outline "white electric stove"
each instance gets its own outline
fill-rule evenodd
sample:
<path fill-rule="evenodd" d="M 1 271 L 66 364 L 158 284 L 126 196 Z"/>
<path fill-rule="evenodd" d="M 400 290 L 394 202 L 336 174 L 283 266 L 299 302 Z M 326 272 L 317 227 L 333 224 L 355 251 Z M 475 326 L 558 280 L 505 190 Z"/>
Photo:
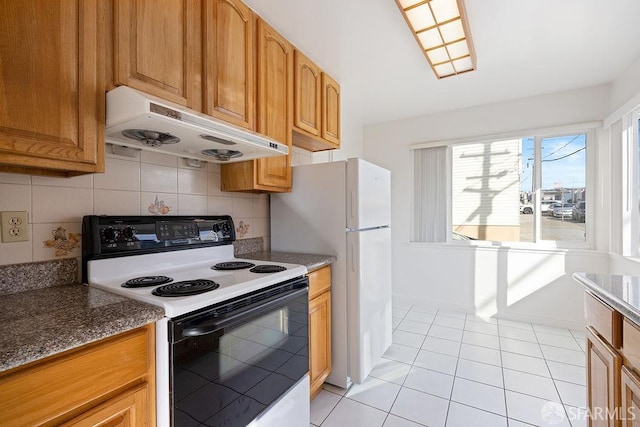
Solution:
<path fill-rule="evenodd" d="M 156 324 L 157 422 L 159 426 L 207 425 L 224 427 L 277 425 L 282 426 L 309 425 L 308 344 L 308 283 L 306 267 L 300 265 L 236 259 L 233 254 L 234 226 L 230 216 L 175 217 L 144 217 L 86 216 L 83 221 L 83 278 L 90 286 L 163 307 L 166 317 Z"/>

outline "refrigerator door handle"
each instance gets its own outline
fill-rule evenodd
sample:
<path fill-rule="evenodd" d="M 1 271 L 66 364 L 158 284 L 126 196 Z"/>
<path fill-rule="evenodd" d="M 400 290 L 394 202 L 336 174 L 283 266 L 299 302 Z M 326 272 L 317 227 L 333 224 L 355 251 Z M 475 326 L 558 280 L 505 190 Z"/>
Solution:
<path fill-rule="evenodd" d="M 390 226 L 388 225 L 384 225 L 382 226 L 378 226 L 370 227 L 366 228 L 356 229 L 347 228 L 346 231 L 348 233 L 360 232 L 364 232 L 372 230 L 377 230 L 381 229 L 390 228 Z"/>

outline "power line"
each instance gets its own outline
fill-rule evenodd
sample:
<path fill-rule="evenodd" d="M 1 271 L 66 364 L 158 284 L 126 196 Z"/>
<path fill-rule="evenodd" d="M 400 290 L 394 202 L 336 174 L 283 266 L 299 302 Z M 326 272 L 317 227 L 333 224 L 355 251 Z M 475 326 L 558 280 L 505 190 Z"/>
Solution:
<path fill-rule="evenodd" d="M 548 162 L 560 160 L 571 156 L 581 151 L 585 150 L 586 146 L 583 147 L 573 152 L 558 158 L 552 159 L 542 160 L 542 162 Z"/>
<path fill-rule="evenodd" d="M 551 153 L 543 157 L 543 159 L 547 158 L 561 150 L 570 144 L 582 135 L 580 134 L 578 135 L 577 135 L 572 139 L 564 145 Z"/>

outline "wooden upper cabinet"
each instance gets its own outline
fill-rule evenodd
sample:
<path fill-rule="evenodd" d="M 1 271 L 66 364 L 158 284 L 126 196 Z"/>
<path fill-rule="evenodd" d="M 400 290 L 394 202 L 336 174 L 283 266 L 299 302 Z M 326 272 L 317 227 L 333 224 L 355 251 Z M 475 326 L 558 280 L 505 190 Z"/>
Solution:
<path fill-rule="evenodd" d="M 188 107 L 200 111 L 202 106 L 202 87 L 201 83 L 202 69 L 202 11 L 200 0 L 114 0 L 114 84 L 119 85 L 126 85 L 139 90 Z"/>
<path fill-rule="evenodd" d="M 311 134 L 316 136 L 320 136 L 321 109 L 321 69 L 316 65 L 300 51 L 296 49 L 294 57 L 294 126 Z"/>
<path fill-rule="evenodd" d="M 296 50 L 294 68 L 295 72 L 294 79 L 294 112 L 293 145 L 312 151 L 319 151 L 339 148 L 340 138 L 340 89 L 337 82 L 322 70 L 300 51 Z"/>
<path fill-rule="evenodd" d="M 258 122 L 257 131 L 289 147 L 289 155 L 258 159 L 257 182 L 259 186 L 273 187 L 290 191 L 291 185 L 291 154 L 292 146 L 291 137 L 292 117 L 293 55 L 294 49 L 288 41 L 262 20 L 258 20 L 258 49 L 257 53 L 258 67 Z"/>
<path fill-rule="evenodd" d="M 326 73 L 322 73 L 322 138 L 339 145 L 340 143 L 340 87 L 338 83 Z"/>
<path fill-rule="evenodd" d="M 257 116 L 256 131 L 290 147 L 288 155 L 225 164 L 221 165 L 221 186 L 223 191 L 272 192 L 291 192 L 291 137 L 293 101 L 292 93 L 293 81 L 293 46 L 266 23 L 258 18 L 256 27 L 257 39 Z"/>
<path fill-rule="evenodd" d="M 0 139 L 0 171 L 65 176 L 104 171 L 104 137 L 105 43 L 107 3 L 100 0 L 8 0 L 0 2 Z"/>
<path fill-rule="evenodd" d="M 206 0 L 204 4 L 204 32 L 205 36 L 204 53 L 204 113 L 246 128 L 255 129 L 255 66 L 254 59 L 255 37 L 255 21 L 251 9 L 238 0 Z"/>

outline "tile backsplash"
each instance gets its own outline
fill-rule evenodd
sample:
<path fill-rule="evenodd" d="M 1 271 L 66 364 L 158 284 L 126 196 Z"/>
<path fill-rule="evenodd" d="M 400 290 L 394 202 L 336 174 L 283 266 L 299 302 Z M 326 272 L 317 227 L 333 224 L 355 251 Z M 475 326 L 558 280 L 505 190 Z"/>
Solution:
<path fill-rule="evenodd" d="M 142 151 L 136 159 L 113 154 L 111 148 L 107 146 L 105 173 L 68 178 L 56 178 L 0 173 L 0 211 L 27 211 L 29 218 L 29 242 L 0 243 L 0 265 L 76 257 L 81 256 L 81 220 L 84 215 L 93 214 L 126 215 L 176 215 L 229 214 L 233 217 L 238 238 L 264 238 L 265 248 L 269 248 L 269 196 L 265 194 L 228 193 L 220 191 L 220 165 L 210 163 L 201 169 L 188 166 L 186 160 L 168 155 Z M 311 163 L 311 156 L 308 151 L 293 148 L 293 164 Z"/>

